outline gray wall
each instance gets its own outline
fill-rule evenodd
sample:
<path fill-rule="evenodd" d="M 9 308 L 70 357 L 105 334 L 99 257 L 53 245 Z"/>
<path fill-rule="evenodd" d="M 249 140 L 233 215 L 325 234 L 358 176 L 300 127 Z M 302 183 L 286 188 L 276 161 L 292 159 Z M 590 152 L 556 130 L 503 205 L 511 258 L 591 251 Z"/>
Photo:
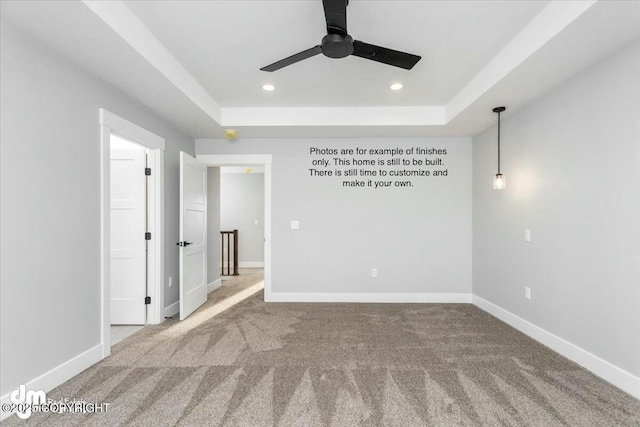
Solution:
<path fill-rule="evenodd" d="M 584 72 L 526 108 L 506 117 L 502 124 L 502 166 L 507 178 L 507 190 L 502 192 L 491 190 L 491 178 L 496 172 L 496 128 L 489 129 L 473 139 L 473 292 L 477 295 L 635 375 L 640 375 L 640 142 L 640 44 L 636 43 Z M 531 229 L 532 242 L 524 243 L 524 228 Z M 532 300 L 524 300 L 524 286 L 531 287 Z"/>
<path fill-rule="evenodd" d="M 204 154 L 256 153 L 273 155 L 272 176 L 272 292 L 355 293 L 471 293 L 471 138 L 406 138 L 402 139 L 253 139 L 230 142 L 223 140 L 196 140 L 196 153 Z M 389 148 L 398 147 L 446 147 L 449 151 L 447 162 L 450 176 L 425 178 L 411 188 L 372 189 L 368 188 L 342 188 L 337 177 L 310 177 L 310 148 L 343 147 Z M 290 220 L 300 220 L 300 230 L 290 230 Z M 378 278 L 371 278 L 371 268 L 378 268 Z"/>
<path fill-rule="evenodd" d="M 251 262 L 264 262 L 264 173 L 226 173 L 223 167 L 220 182 L 220 229 L 227 231 L 238 229 L 238 263 Z"/>
<path fill-rule="evenodd" d="M 1 379 L 0 394 L 4 394 L 100 343 L 100 140 L 98 109 L 102 107 L 166 138 L 165 169 L 165 275 L 174 277 L 174 286 L 165 292 L 166 306 L 178 300 L 178 258 L 175 244 L 178 240 L 178 175 L 180 150 L 193 154 L 193 140 L 170 127 L 161 119 L 40 46 L 22 38 L 10 25 L 2 21 L 0 54 L 1 134 L 1 238 L 0 337 Z"/>
<path fill-rule="evenodd" d="M 207 282 L 212 283 L 220 278 L 220 212 L 220 167 L 208 167 L 207 188 L 208 193 L 207 198 L 207 278 Z"/>

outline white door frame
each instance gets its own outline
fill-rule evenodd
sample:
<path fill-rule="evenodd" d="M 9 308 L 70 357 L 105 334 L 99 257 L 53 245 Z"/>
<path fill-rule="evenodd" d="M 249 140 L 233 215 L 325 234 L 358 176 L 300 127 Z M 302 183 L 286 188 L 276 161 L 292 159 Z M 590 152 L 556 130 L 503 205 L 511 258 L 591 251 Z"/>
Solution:
<path fill-rule="evenodd" d="M 148 231 L 152 233 L 152 238 L 148 247 L 148 256 L 147 277 L 149 286 L 147 295 L 151 297 L 151 303 L 147 307 L 147 324 L 157 324 L 163 322 L 164 292 L 163 283 L 164 269 L 164 162 L 165 140 L 143 128 L 101 108 L 99 112 L 101 133 L 101 283 L 101 341 L 103 358 L 109 356 L 111 347 L 110 326 L 110 174 L 110 137 L 112 133 L 138 143 L 149 150 L 148 161 L 152 173 L 148 183 Z"/>
<path fill-rule="evenodd" d="M 271 217 L 272 195 L 272 154 L 242 154 L 222 155 L 198 154 L 195 159 L 208 166 L 264 165 L 264 234 L 265 238 L 264 257 L 264 293 L 265 301 L 271 301 L 271 265 L 272 257 L 271 234 Z"/>

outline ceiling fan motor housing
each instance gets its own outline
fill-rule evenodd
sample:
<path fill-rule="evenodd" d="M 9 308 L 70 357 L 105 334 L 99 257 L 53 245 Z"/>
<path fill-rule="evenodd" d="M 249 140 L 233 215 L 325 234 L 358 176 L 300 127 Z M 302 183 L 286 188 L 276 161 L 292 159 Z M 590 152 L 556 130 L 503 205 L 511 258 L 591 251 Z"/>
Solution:
<path fill-rule="evenodd" d="M 420 56 L 370 44 L 365 42 L 353 39 L 347 32 L 347 19 L 346 6 L 349 0 L 322 0 L 325 16 L 327 34 L 323 38 L 320 44 L 285 58 L 260 69 L 263 71 L 272 72 L 320 54 L 330 58 L 343 58 L 351 55 L 373 61 L 409 70 L 420 60 Z"/>
<path fill-rule="evenodd" d="M 353 39 L 350 35 L 334 34 L 328 34 L 323 37 L 321 44 L 322 53 L 326 56 L 332 58 L 343 58 L 352 54 L 354 49 L 353 46 Z"/>

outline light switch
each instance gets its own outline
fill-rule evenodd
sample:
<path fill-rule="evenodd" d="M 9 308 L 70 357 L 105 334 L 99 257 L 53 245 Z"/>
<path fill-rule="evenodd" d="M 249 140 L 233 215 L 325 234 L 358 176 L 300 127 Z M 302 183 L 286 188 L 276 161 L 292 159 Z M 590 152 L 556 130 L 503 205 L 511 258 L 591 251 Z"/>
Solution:
<path fill-rule="evenodd" d="M 525 229 L 525 240 L 526 242 L 530 242 L 531 240 L 531 233 L 530 229 Z"/>
<path fill-rule="evenodd" d="M 295 220 L 292 220 L 291 223 L 291 229 L 299 229 L 300 227 L 300 225 L 299 221 Z"/>
<path fill-rule="evenodd" d="M 257 226 L 259 225 L 259 221 L 257 220 L 258 219 L 254 220 L 254 225 Z"/>

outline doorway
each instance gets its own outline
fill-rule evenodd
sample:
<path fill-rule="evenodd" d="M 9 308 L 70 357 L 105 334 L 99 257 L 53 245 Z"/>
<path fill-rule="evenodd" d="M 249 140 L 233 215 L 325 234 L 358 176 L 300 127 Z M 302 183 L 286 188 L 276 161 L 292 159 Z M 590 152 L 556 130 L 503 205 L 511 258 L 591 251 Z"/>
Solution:
<path fill-rule="evenodd" d="M 272 155 L 268 154 L 237 154 L 233 155 L 197 155 L 196 158 L 202 163 L 210 167 L 249 167 L 258 169 L 264 172 L 264 218 L 263 222 L 264 232 L 264 293 L 265 301 L 269 301 L 271 296 L 271 206 L 272 202 L 271 197 Z M 214 289 L 220 285 L 221 281 L 217 281 L 217 283 L 211 283 L 210 289 Z M 220 262 L 217 256 L 215 262 Z"/>
<path fill-rule="evenodd" d="M 147 150 L 140 145 L 112 133 L 110 137 L 110 231 L 111 260 L 110 321 L 111 325 L 144 325 L 146 321 L 146 308 L 143 303 L 147 293 L 147 267 L 145 234 L 147 225 L 147 178 L 144 174 L 147 162 Z"/>
<path fill-rule="evenodd" d="M 110 234 L 111 255 L 110 304 L 111 344 L 112 345 L 138 331 L 146 322 L 146 308 L 144 303 L 147 292 L 147 241 L 144 237 L 147 229 L 147 177 L 144 172 L 147 167 L 148 149 L 111 132 L 110 139 Z"/>
<path fill-rule="evenodd" d="M 230 167 L 220 167 L 220 231 L 238 231 L 237 236 L 239 252 L 233 263 L 241 269 L 262 269 L 264 265 L 264 167 L 253 165 L 245 165 Z M 222 260 L 229 260 L 234 257 L 236 251 L 229 253 L 226 245 L 222 245 Z M 228 267 L 225 272 L 229 274 Z"/>
<path fill-rule="evenodd" d="M 100 109 L 101 145 L 101 276 L 102 323 L 101 334 L 102 358 L 107 357 L 111 351 L 111 323 L 156 324 L 162 322 L 164 301 L 163 282 L 164 273 L 163 236 L 164 139 L 104 109 Z M 112 190 L 115 198 L 116 214 L 112 217 Z M 136 173 L 142 174 L 143 181 L 131 177 Z M 117 332 L 116 340 L 129 332 Z M 116 159 L 112 159 L 112 153 L 116 153 Z"/>

